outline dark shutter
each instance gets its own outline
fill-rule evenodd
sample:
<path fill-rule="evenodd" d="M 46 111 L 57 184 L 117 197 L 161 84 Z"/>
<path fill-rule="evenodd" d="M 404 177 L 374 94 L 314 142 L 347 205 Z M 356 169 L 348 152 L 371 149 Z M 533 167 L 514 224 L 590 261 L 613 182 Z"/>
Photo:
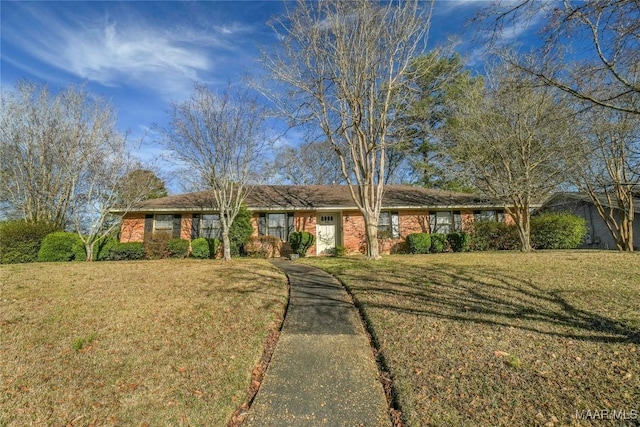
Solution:
<path fill-rule="evenodd" d="M 182 215 L 178 214 L 173 216 L 173 238 L 180 238 L 181 236 L 181 216 Z"/>
<path fill-rule="evenodd" d="M 288 240 L 288 236 L 293 232 L 295 231 L 294 214 L 295 213 L 288 213 L 287 216 L 287 231 L 284 241 Z"/>
<path fill-rule="evenodd" d="M 267 219 L 265 213 L 260 213 L 258 219 L 258 234 L 261 236 L 266 234 Z"/>
<path fill-rule="evenodd" d="M 195 213 L 192 217 L 191 240 L 195 239 L 199 237 L 200 233 L 200 215 Z"/>
<path fill-rule="evenodd" d="M 153 231 L 153 227 L 154 215 L 150 214 L 146 214 L 148 215 L 145 215 L 145 219 L 144 232 L 145 236 L 144 238 L 146 239 L 152 235 Z"/>

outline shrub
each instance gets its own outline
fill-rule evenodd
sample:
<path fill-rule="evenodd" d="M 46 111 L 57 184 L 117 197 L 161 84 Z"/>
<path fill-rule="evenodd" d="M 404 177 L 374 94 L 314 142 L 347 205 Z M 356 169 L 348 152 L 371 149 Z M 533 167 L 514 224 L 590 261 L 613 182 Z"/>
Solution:
<path fill-rule="evenodd" d="M 72 247 L 72 251 L 74 256 L 73 259 L 76 261 L 86 261 L 87 257 L 86 250 L 86 248 L 84 244 L 81 240 L 82 239 L 78 239 L 78 241 L 74 243 Z"/>
<path fill-rule="evenodd" d="M 431 246 L 431 235 L 427 233 L 413 233 L 406 236 L 406 241 L 410 254 L 424 254 L 429 253 Z"/>
<path fill-rule="evenodd" d="M 475 251 L 498 250 L 513 250 L 520 247 L 520 241 L 516 227 L 502 222 L 490 221 L 485 221 L 474 224 L 474 232 L 471 238 L 470 247 Z"/>
<path fill-rule="evenodd" d="M 447 246 L 447 235 L 440 233 L 434 233 L 430 235 L 431 240 L 430 253 L 440 253 L 444 252 Z"/>
<path fill-rule="evenodd" d="M 177 238 L 172 238 L 174 239 L 169 240 L 168 245 L 170 256 L 174 258 L 185 258 L 188 256 L 189 248 L 189 241 Z"/>
<path fill-rule="evenodd" d="M 95 244 L 94 249 L 94 254 L 95 260 L 102 261 L 107 260 L 110 252 L 111 248 L 118 243 L 119 243 L 117 239 L 112 237 L 108 236 L 99 239 Z"/>
<path fill-rule="evenodd" d="M 253 227 L 251 223 L 252 214 L 243 206 L 239 211 L 236 217 L 230 227 L 229 231 L 230 247 L 232 256 L 247 255 L 246 246 L 253 233 Z"/>
<path fill-rule="evenodd" d="M 104 260 L 118 261 L 119 260 L 141 260 L 145 258 L 145 251 L 144 244 L 140 242 L 133 242 L 123 243 L 114 241 L 110 246 Z"/>
<path fill-rule="evenodd" d="M 245 247 L 248 255 L 252 257 L 263 258 L 272 258 L 279 256 L 282 243 L 278 237 L 270 236 L 258 236 L 256 237 L 251 237 Z"/>
<path fill-rule="evenodd" d="M 296 232 L 292 232 L 289 236 L 289 242 L 294 253 L 296 253 L 302 257 L 304 257 L 309 248 L 315 243 L 315 236 L 307 231 L 300 231 Z"/>
<path fill-rule="evenodd" d="M 0 263 L 4 264 L 32 262 L 36 261 L 43 239 L 49 234 L 60 230 L 57 226 L 47 223 L 29 223 L 19 220 L 0 222 Z"/>
<path fill-rule="evenodd" d="M 194 258 L 201 259 L 206 259 L 210 258 L 210 253 L 209 244 L 205 238 L 196 238 L 191 243 L 191 254 Z"/>
<path fill-rule="evenodd" d="M 531 218 L 531 243 L 533 248 L 540 249 L 571 249 L 579 247 L 582 243 L 587 232 L 586 219 L 567 213 L 545 213 Z"/>
<path fill-rule="evenodd" d="M 171 254 L 169 247 L 169 241 L 173 239 L 171 233 L 162 233 L 155 233 L 145 238 L 144 245 L 144 251 L 146 259 L 161 259 L 168 258 Z"/>
<path fill-rule="evenodd" d="M 82 245 L 82 242 L 80 238 L 76 233 L 68 232 L 55 232 L 46 236 L 43 241 L 40 249 L 38 253 L 38 261 L 45 262 L 70 261 L 75 259 L 74 246 L 75 246 L 77 252 L 78 245 Z"/>
<path fill-rule="evenodd" d="M 466 252 L 470 250 L 470 244 L 471 238 L 469 234 L 465 232 L 459 231 L 457 232 L 452 232 L 447 235 L 447 241 L 453 252 Z"/>
<path fill-rule="evenodd" d="M 346 247 L 342 246 L 336 246 L 334 249 L 334 256 L 338 257 L 342 257 L 345 256 L 346 252 Z"/>

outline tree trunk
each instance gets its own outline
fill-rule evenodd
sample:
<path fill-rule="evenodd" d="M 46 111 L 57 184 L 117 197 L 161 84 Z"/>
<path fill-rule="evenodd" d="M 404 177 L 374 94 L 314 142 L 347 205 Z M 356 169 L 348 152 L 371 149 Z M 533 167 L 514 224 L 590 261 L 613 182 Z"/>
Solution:
<path fill-rule="evenodd" d="M 90 243 L 85 243 L 86 259 L 87 262 L 92 262 L 93 260 L 93 256 L 95 241 Z"/>
<path fill-rule="evenodd" d="M 521 252 L 531 252 L 532 248 L 530 240 L 530 216 L 529 211 L 527 207 L 519 207 L 514 209 L 513 216 L 515 220 L 516 226 L 521 244 Z"/>
<path fill-rule="evenodd" d="M 363 213 L 365 224 L 366 237 L 367 251 L 367 259 L 376 260 L 382 258 L 379 252 L 378 235 L 378 222 L 372 213 L 364 212 Z"/>
<path fill-rule="evenodd" d="M 229 231 L 227 230 L 223 230 L 222 234 L 223 248 L 223 258 L 226 262 L 227 261 L 231 260 L 231 249 L 230 244 Z"/>

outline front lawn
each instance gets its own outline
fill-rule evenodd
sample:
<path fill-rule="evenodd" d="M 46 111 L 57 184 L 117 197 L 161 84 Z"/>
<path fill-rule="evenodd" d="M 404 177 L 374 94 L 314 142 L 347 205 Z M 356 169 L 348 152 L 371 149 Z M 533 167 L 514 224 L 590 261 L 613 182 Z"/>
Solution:
<path fill-rule="evenodd" d="M 161 261 L 126 262 L 19 264 L 0 267 L 0 426 L 126 425 L 147 426 L 226 425 L 237 407 L 246 400 L 253 368 L 259 363 L 267 333 L 281 321 L 287 297 L 286 277 L 265 261 L 253 260 L 216 261 L 165 260 Z"/>
<path fill-rule="evenodd" d="M 527 425 L 553 426 L 568 425 L 640 425 L 640 254 L 597 251 L 543 251 L 529 254 L 505 252 L 391 256 L 377 262 L 353 258 L 307 258 L 303 262 L 320 267 L 338 276 L 350 289 L 364 313 L 393 379 L 398 402 L 407 426 L 504 426 Z M 586 414 L 598 419 L 586 420 Z"/>

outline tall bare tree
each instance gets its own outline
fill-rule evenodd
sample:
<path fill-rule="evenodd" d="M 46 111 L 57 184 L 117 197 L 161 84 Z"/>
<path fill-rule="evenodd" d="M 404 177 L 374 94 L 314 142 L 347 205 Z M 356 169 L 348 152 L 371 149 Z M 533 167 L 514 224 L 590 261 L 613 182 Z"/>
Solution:
<path fill-rule="evenodd" d="M 139 202 L 147 199 L 152 192 L 157 189 L 158 179 L 154 173 L 135 173 L 144 170 L 148 172 L 127 150 L 125 138 L 118 133 L 113 133 L 110 137 L 103 140 L 90 155 L 90 159 L 83 171 L 72 202 L 69 216 L 75 229 L 84 245 L 88 261 L 94 260 L 95 245 L 101 239 L 112 234 L 115 230 L 119 228 L 123 217 L 128 212 Z"/>
<path fill-rule="evenodd" d="M 506 27 L 528 25 L 534 16 L 541 14 L 546 24 L 542 32 L 542 47 L 537 51 L 539 59 L 536 63 L 522 63 L 517 56 L 507 57 L 510 62 L 538 78 L 541 82 L 594 105 L 640 115 L 640 2 L 636 0 L 565 0 L 558 2 L 550 2 L 543 0 L 520 0 L 515 3 L 511 1 L 496 1 L 484 14 L 496 34 L 500 34 Z"/>
<path fill-rule="evenodd" d="M 344 183 L 344 178 L 341 172 L 340 160 L 328 142 L 308 142 L 296 147 L 287 145 L 280 147 L 274 151 L 275 158 L 269 167 L 272 176 L 280 183 L 287 183 L 295 185 L 315 185 L 340 184 Z"/>
<path fill-rule="evenodd" d="M 24 219 L 33 222 L 51 222 L 63 228 L 67 222 L 69 209 L 75 197 L 76 190 L 96 149 L 114 135 L 114 115 L 111 105 L 88 95 L 82 88 L 71 87 L 55 95 L 51 94 L 47 87 L 21 81 L 13 91 L 3 91 L 1 97 L 0 119 L 1 165 L 0 195 L 3 201 L 10 206 Z"/>
<path fill-rule="evenodd" d="M 372 259 L 380 258 L 377 234 L 389 150 L 393 142 L 389 136 L 393 123 L 394 94 L 403 83 L 403 78 L 412 58 L 425 44 L 430 21 L 431 4 L 412 0 L 382 3 L 365 0 L 321 0 L 312 2 L 299 0 L 292 6 L 285 3 L 285 12 L 271 24 L 281 41 L 281 50 L 264 53 L 264 64 L 275 81 L 281 83 L 274 97 L 282 112 L 295 125 L 307 124 L 318 127 L 340 159 L 341 170 L 355 203 L 363 215 L 366 228 L 367 256 Z"/>
<path fill-rule="evenodd" d="M 573 112 L 566 104 L 544 88 L 537 87 L 524 74 L 510 65 L 492 67 L 488 74 L 486 88 L 470 91 L 464 99 L 455 103 L 454 118 L 447 130 L 451 146 L 449 151 L 452 158 L 462 166 L 460 170 L 474 186 L 505 204 L 505 209 L 515 220 L 523 251 L 530 251 L 530 210 L 535 202 L 541 202 L 553 192 L 568 176 L 572 163 L 564 153 L 575 151 L 571 146 L 576 140 L 572 124 Z"/>
<path fill-rule="evenodd" d="M 581 157 L 578 161 L 573 183 L 581 190 L 588 194 L 615 241 L 619 251 L 634 251 L 634 239 L 633 226 L 635 214 L 634 203 L 634 194 L 640 187 L 640 116 L 600 107 L 588 109 L 581 114 L 581 129 L 584 143 L 580 148 Z"/>
<path fill-rule="evenodd" d="M 231 251 L 229 231 L 249 191 L 248 184 L 254 180 L 259 165 L 263 159 L 263 153 L 269 142 L 263 126 L 266 115 L 263 106 L 246 90 L 227 87 L 222 94 L 218 95 L 202 84 L 197 84 L 190 99 L 182 103 L 174 103 L 170 111 L 171 119 L 170 126 L 163 131 L 165 145 L 171 150 L 173 158 L 186 167 L 185 176 L 193 176 L 196 181 L 194 186 L 208 189 L 212 197 L 210 202 L 204 201 L 209 209 L 220 212 L 224 260 L 231 260 Z"/>

